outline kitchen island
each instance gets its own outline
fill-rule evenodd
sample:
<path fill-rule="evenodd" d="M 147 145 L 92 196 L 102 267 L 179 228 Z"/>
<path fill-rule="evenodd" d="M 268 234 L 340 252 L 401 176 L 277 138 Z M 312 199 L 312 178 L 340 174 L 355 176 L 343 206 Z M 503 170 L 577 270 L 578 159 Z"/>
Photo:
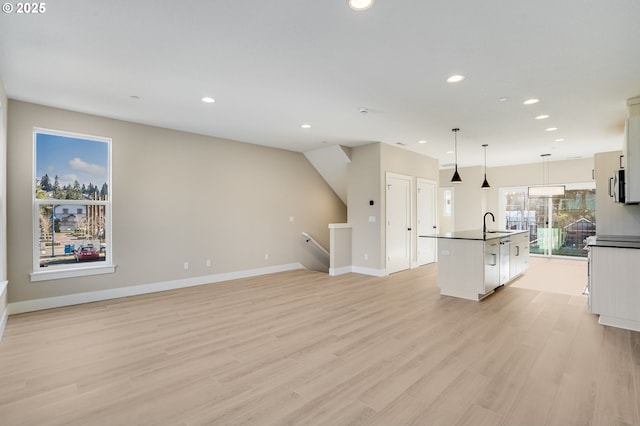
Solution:
<path fill-rule="evenodd" d="M 529 264 L 529 231 L 494 231 L 471 230 L 465 231 L 446 233 L 430 236 L 419 236 L 425 238 L 438 238 L 438 285 L 443 295 L 478 301 L 493 293 L 495 289 L 509 283 L 522 274 Z"/>

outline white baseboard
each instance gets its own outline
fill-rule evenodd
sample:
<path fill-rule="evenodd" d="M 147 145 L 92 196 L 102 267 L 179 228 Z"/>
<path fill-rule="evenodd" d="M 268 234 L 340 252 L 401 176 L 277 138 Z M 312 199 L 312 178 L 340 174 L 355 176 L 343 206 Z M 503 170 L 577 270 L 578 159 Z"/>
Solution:
<path fill-rule="evenodd" d="M 599 324 L 609 326 L 631 330 L 640 332 L 640 321 L 629 319 L 619 318 L 607 316 L 600 315 Z"/>
<path fill-rule="evenodd" d="M 225 281 L 299 269 L 304 269 L 300 263 L 287 264 L 241 271 L 189 278 L 182 280 L 177 280 L 126 287 L 60 296 L 12 303 L 8 303 L 8 314 L 15 314 L 80 304 L 163 291 L 215 283 Z"/>
<path fill-rule="evenodd" d="M 334 276 L 340 275 L 348 273 L 356 273 L 378 277 L 382 277 L 387 275 L 386 270 L 384 269 L 376 270 L 378 269 L 360 267 L 351 265 L 338 268 L 329 268 L 329 275 Z"/>
<path fill-rule="evenodd" d="M 352 267 L 350 266 L 343 266 L 345 267 L 335 268 L 330 268 L 329 271 L 329 275 L 334 276 L 340 275 L 352 272 Z"/>

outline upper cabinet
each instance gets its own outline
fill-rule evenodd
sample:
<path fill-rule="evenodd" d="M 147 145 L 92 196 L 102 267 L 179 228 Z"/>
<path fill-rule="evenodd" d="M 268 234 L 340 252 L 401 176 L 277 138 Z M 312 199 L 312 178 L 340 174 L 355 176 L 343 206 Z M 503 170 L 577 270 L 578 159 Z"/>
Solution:
<path fill-rule="evenodd" d="M 640 203 L 640 96 L 627 100 L 628 112 L 628 116 L 626 122 L 623 149 L 622 165 L 624 170 L 624 178 L 625 182 L 624 186 L 625 200 L 626 203 Z"/>
<path fill-rule="evenodd" d="M 640 205 L 627 205 L 613 202 L 613 198 L 611 198 L 611 185 L 612 176 L 620 169 L 620 161 L 621 151 L 610 151 L 612 152 L 597 153 L 594 157 L 596 185 L 596 215 L 597 227 L 596 231 L 599 236 L 640 236 Z"/>

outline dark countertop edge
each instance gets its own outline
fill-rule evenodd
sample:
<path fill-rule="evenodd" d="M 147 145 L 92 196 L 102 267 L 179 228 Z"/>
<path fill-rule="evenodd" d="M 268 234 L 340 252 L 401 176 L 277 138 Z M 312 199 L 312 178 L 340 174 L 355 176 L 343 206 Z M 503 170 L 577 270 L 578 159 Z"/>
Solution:
<path fill-rule="evenodd" d="M 501 231 L 489 233 L 484 234 L 482 231 L 460 231 L 457 236 L 455 232 L 451 235 L 418 235 L 418 237 L 428 238 L 449 239 L 471 240 L 474 241 L 486 241 L 494 239 L 504 238 L 519 234 L 528 233 L 528 230 L 518 230 L 516 231 Z M 465 232 L 472 233 L 478 233 L 478 235 L 464 235 Z"/>
<path fill-rule="evenodd" d="M 640 243 L 634 242 L 609 241 L 601 241 L 599 242 L 591 243 L 587 243 L 587 247 L 602 247 L 611 248 L 632 249 L 640 249 Z"/>

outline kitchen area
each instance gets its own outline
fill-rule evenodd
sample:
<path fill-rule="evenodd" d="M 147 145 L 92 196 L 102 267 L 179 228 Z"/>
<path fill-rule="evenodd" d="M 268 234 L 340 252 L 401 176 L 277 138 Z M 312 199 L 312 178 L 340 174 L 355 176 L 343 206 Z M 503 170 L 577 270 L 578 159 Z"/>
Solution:
<path fill-rule="evenodd" d="M 598 315 L 600 324 L 632 330 L 640 331 L 640 280 L 638 276 L 640 261 L 640 97 L 627 99 L 624 143 L 621 151 L 602 152 L 595 155 L 589 173 L 595 188 L 595 235 L 585 239 L 581 237 L 577 249 L 582 251 L 584 258 L 575 258 L 576 262 L 587 262 L 587 272 L 584 281 L 585 304 L 591 313 Z M 498 297 L 500 288 L 512 283 L 528 270 L 530 253 L 537 253 L 529 229 L 506 229 L 505 210 L 496 191 L 483 193 L 453 186 L 456 196 L 464 196 L 464 211 L 455 216 L 456 222 L 465 225 L 419 237 L 437 239 L 438 286 L 442 295 L 480 301 L 489 296 Z M 558 175 L 565 173 L 563 178 L 551 178 L 555 183 L 562 182 L 570 175 L 569 167 L 560 167 L 554 162 Z M 509 169 L 499 178 L 525 181 L 525 177 L 520 178 Z M 575 177 L 575 182 L 591 180 L 583 177 Z M 445 171 L 441 176 L 441 182 L 449 179 Z M 474 178 L 479 181 L 482 174 Z"/>
<path fill-rule="evenodd" d="M 598 315 L 600 324 L 640 331 L 640 280 L 638 276 L 640 261 L 640 96 L 627 100 L 628 115 L 625 125 L 625 137 L 622 151 L 599 153 L 595 155 L 595 172 L 597 193 L 596 210 L 598 221 L 597 235 L 587 239 L 588 259 L 588 281 L 587 288 L 589 311 Z"/>
<path fill-rule="evenodd" d="M 484 216 L 485 225 L 482 230 L 473 230 L 454 232 L 448 232 L 432 236 L 420 236 L 424 238 L 438 238 L 438 286 L 444 295 L 479 301 L 492 294 L 499 288 L 509 283 L 521 275 L 529 267 L 529 232 L 524 230 L 509 231 L 503 230 L 488 230 L 486 226 L 487 217 L 494 217 L 493 213 L 487 212 Z"/>

